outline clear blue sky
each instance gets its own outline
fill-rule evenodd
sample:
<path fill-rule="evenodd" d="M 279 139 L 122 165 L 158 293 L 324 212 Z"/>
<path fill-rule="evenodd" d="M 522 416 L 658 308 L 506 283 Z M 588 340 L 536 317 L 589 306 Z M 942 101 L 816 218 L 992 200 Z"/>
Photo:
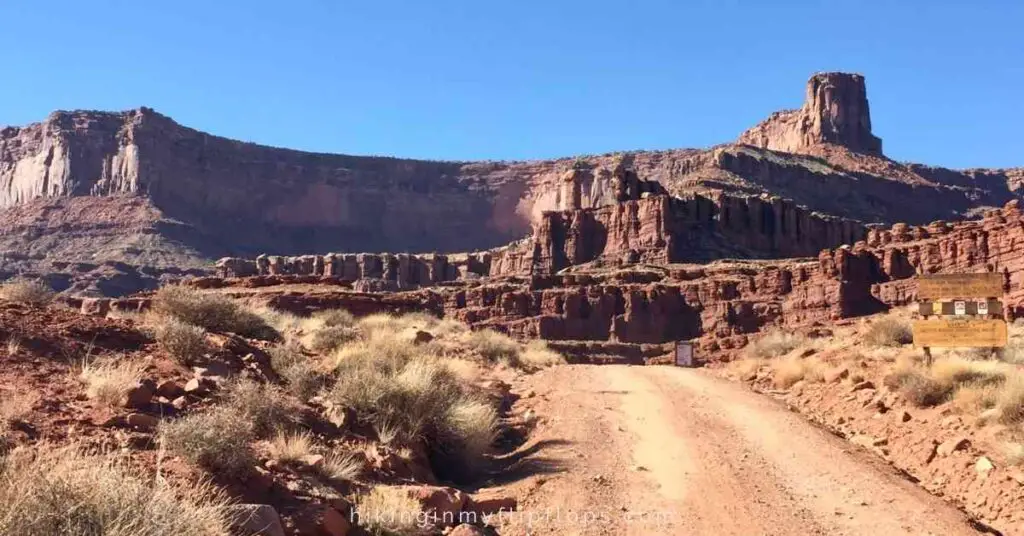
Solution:
<path fill-rule="evenodd" d="M 956 167 L 1024 166 L 1024 1 L 884 1 L 598 0 L 218 1 L 13 0 L 0 3 L 0 125 L 39 121 L 54 109 L 127 109 L 148 105 L 188 126 L 232 138 L 315 151 L 449 159 L 525 159 L 622 150 L 709 146 L 730 140 L 774 110 L 799 106 L 807 76 L 818 70 L 851 70 L 866 74 L 875 130 L 891 158 Z"/>

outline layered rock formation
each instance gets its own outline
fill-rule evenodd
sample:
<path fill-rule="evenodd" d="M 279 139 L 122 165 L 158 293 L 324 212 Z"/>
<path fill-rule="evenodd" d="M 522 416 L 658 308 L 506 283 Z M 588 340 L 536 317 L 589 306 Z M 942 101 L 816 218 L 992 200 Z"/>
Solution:
<path fill-rule="evenodd" d="M 812 239 L 792 246 L 793 229 L 781 227 L 802 220 L 772 198 L 781 197 L 820 216 L 805 220 L 810 226 L 840 218 L 866 222 L 923 224 L 938 219 L 949 220 L 1018 198 L 1023 170 L 972 170 L 964 172 L 896 163 L 881 155 L 881 143 L 872 133 L 863 77 L 829 72 L 810 78 L 802 109 L 778 114 L 740 137 L 739 143 L 702 150 L 641 152 L 533 162 L 438 162 L 309 153 L 234 141 L 186 128 L 147 108 L 123 112 L 55 112 L 40 124 L 0 129 L 0 207 L 9 207 L 0 217 L 0 252 L 17 256 L 31 246 L 31 255 L 0 267 L 5 272 L 64 273 L 51 262 L 124 262 L 138 266 L 195 268 L 223 256 L 254 257 L 263 251 L 287 255 L 381 251 L 417 253 L 492 250 L 493 273 L 519 273 L 571 264 L 578 260 L 640 255 L 640 261 L 712 258 L 750 254 L 757 256 L 805 255 L 846 236 L 837 231 L 825 244 Z M 681 199 L 709 199 L 721 206 L 747 205 L 717 216 L 714 234 L 701 235 L 703 214 L 688 213 L 673 200 L 666 209 L 647 199 L 668 194 Z M 551 243 L 539 252 L 504 243 L 531 236 L 538 227 L 550 229 Z M 746 221 L 766 212 L 756 204 L 770 204 L 775 228 L 749 234 L 727 230 L 757 228 Z M 606 246 L 586 242 L 603 228 L 609 233 Z M 661 211 L 663 224 L 647 216 Z M 665 234 L 668 250 L 654 237 Z M 740 201 L 719 202 L 723 195 Z"/>
<path fill-rule="evenodd" d="M 738 142 L 781 152 L 797 153 L 806 152 L 809 148 L 825 144 L 841 145 L 853 151 L 881 156 L 882 152 L 882 141 L 872 133 L 870 114 L 864 78 L 858 74 L 830 72 L 814 74 L 807 83 L 805 102 L 800 109 L 776 112 L 768 119 L 741 135 Z"/>

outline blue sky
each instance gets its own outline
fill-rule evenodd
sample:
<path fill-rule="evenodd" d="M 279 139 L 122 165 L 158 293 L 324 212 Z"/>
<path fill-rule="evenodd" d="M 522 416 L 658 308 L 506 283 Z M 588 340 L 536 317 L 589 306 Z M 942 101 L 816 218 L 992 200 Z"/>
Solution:
<path fill-rule="evenodd" d="M 36 2 L 0 1 L 0 34 L 5 45 L 0 61 L 0 125 L 39 121 L 54 109 L 127 109 L 148 105 L 186 125 L 230 138 L 315 151 L 446 159 L 526 159 L 624 150 L 707 146 L 731 140 L 774 110 L 799 106 L 808 75 L 821 70 L 851 70 L 866 75 L 875 133 L 884 139 L 886 153 L 894 159 L 955 167 L 1024 167 L 1024 1 L 692 1 L 672 0 L 366 1 L 160 1 L 64 0 Z"/>

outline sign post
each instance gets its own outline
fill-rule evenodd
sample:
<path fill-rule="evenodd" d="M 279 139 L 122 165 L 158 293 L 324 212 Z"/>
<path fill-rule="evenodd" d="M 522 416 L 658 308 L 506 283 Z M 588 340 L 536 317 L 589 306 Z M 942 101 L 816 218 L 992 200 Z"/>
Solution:
<path fill-rule="evenodd" d="M 675 352 L 675 366 L 692 367 L 693 365 L 693 346 L 691 342 L 685 341 L 677 341 Z"/>
<path fill-rule="evenodd" d="M 917 278 L 918 283 L 919 315 L 923 318 L 913 321 L 914 342 L 923 348 L 927 361 L 931 363 L 931 347 L 986 347 L 994 350 L 1007 345 L 1007 328 L 1000 299 L 1004 292 L 1004 279 L 1002 274 L 995 272 L 971 274 L 944 274 L 922 275 Z"/>

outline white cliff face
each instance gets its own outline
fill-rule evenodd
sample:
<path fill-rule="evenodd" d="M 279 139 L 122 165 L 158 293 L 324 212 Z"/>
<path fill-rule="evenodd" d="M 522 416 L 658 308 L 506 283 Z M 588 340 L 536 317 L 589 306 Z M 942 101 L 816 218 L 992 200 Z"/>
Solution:
<path fill-rule="evenodd" d="M 135 112 L 115 113 L 73 112 L 58 112 L 50 116 L 46 121 L 21 128 L 0 129 L 0 208 L 26 203 L 37 198 L 63 197 L 78 195 L 107 195 L 136 192 L 139 188 L 139 168 L 138 147 L 132 143 L 122 143 L 122 135 Z"/>

